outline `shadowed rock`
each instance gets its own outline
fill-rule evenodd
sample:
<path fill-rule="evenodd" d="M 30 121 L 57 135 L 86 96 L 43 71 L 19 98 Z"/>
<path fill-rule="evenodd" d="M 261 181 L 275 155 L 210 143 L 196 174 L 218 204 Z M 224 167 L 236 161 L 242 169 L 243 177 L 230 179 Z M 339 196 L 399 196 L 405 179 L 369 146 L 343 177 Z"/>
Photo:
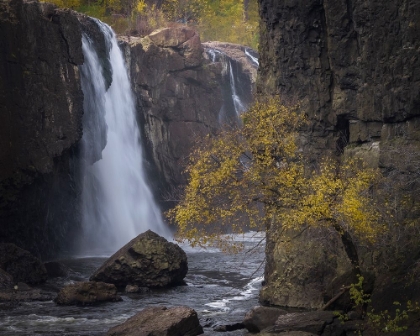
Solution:
<path fill-rule="evenodd" d="M 254 308 L 247 313 L 244 319 L 243 323 L 246 329 L 251 332 L 259 332 L 264 329 L 273 325 L 274 325 L 279 316 L 287 314 L 285 310 L 273 307 L 267 307 L 259 306 Z"/>
<path fill-rule="evenodd" d="M 115 301 L 122 301 L 121 297 L 117 295 L 117 289 L 114 284 L 109 284 L 101 282 L 82 282 L 80 283 L 72 284 L 65 287 L 61 289 L 54 301 L 60 305 L 90 305 L 97 304 L 102 302 Z"/>
<path fill-rule="evenodd" d="M 22 249 L 15 245 L 10 243 L 0 244 L 0 268 L 10 274 L 15 282 L 22 282 L 30 284 L 38 284 L 47 281 L 47 272 L 44 266 L 40 260 L 27 251 Z"/>
<path fill-rule="evenodd" d="M 186 275 L 188 270 L 187 257 L 184 251 L 177 245 L 169 242 L 164 238 L 149 230 L 132 240 L 107 260 L 90 278 L 91 281 L 101 281 L 114 284 L 119 288 L 124 288 L 128 285 L 136 285 L 140 287 L 163 287 L 184 284 L 183 280 Z"/>
<path fill-rule="evenodd" d="M 184 306 L 168 308 L 163 306 L 157 306 L 144 309 L 129 319 L 124 323 L 113 328 L 108 331 L 107 336 L 129 336 L 133 335 L 140 336 L 195 336 L 203 333 L 203 330 L 200 324 L 196 313 L 193 309 Z"/>
<path fill-rule="evenodd" d="M 0 269 L 0 289 L 9 289 L 13 287 L 13 277 L 2 269 Z"/>
<path fill-rule="evenodd" d="M 313 312 L 295 313 L 291 313 L 279 316 L 274 326 L 268 328 L 262 331 L 268 333 L 275 333 L 275 334 L 283 332 L 296 331 L 311 333 L 316 335 L 320 335 L 324 329 L 327 324 L 331 324 L 334 320 L 334 316 L 333 312 L 325 311 L 311 311 Z"/>
<path fill-rule="evenodd" d="M 60 262 L 52 261 L 53 262 L 48 262 L 44 263 L 45 269 L 46 267 L 47 273 L 49 278 L 63 277 L 67 277 L 69 275 L 70 269 L 66 266 Z"/>

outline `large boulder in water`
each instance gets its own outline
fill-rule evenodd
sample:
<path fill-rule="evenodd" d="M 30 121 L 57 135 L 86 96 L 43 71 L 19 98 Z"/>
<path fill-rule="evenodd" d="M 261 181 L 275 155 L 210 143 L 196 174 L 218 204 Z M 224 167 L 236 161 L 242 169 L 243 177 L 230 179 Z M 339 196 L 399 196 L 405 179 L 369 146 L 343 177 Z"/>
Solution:
<path fill-rule="evenodd" d="M 132 240 L 107 260 L 90 278 L 91 281 L 101 281 L 114 284 L 119 288 L 123 288 L 128 285 L 136 285 L 140 287 L 162 287 L 183 284 L 183 280 L 186 275 L 188 270 L 187 257 L 185 253 L 178 245 L 169 242 L 164 238 L 149 230 Z"/>
<path fill-rule="evenodd" d="M 117 289 L 115 285 L 101 282 L 80 282 L 73 284 L 69 285 L 61 289 L 54 301 L 60 305 L 91 305 L 100 303 L 104 302 L 115 301 L 122 301 L 121 297 L 117 295 Z"/>
<path fill-rule="evenodd" d="M 0 268 L 10 274 L 15 282 L 22 282 L 30 284 L 36 284 L 44 282 L 47 280 L 47 272 L 44 266 L 40 260 L 27 251 L 11 243 L 2 243 L 0 246 Z"/>
<path fill-rule="evenodd" d="M 177 336 L 181 335 L 186 336 L 194 336 L 204 333 L 198 319 L 197 314 L 193 309 L 184 306 L 168 308 L 161 306 L 147 308 L 141 311 L 122 324 L 112 328 L 108 331 L 107 336 L 129 336 L 133 335 L 142 336 L 147 336 L 151 335 L 158 336 Z"/>

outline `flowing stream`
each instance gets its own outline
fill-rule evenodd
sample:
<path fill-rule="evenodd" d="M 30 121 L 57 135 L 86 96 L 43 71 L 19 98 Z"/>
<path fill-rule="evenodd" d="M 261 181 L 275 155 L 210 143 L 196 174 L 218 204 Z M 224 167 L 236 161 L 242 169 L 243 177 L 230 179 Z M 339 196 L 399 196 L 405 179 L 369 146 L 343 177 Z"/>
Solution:
<path fill-rule="evenodd" d="M 82 140 L 83 154 L 83 191 L 82 195 L 83 217 L 83 238 L 80 249 L 81 254 L 93 254 L 114 252 L 140 233 L 150 229 L 159 234 L 168 237 L 170 233 L 163 222 L 160 212 L 154 201 L 152 193 L 147 183 L 143 167 L 139 128 L 136 120 L 134 100 L 125 64 L 114 33 L 108 25 L 96 20 L 105 37 L 109 52 L 109 57 L 112 73 L 112 84 L 107 90 L 102 74 L 103 70 L 93 43 L 87 35 L 82 39 L 85 64 L 81 67 L 82 79 L 82 86 L 85 96 L 84 106 L 85 110 L 84 125 L 85 132 Z"/>
<path fill-rule="evenodd" d="M 243 236 L 236 236 L 236 240 L 242 240 L 246 252 L 235 255 L 224 254 L 217 249 L 202 249 L 182 246 L 188 255 L 189 271 L 185 279 L 188 285 L 166 289 L 156 290 L 140 294 L 131 294 L 123 295 L 123 302 L 108 303 L 96 306 L 57 306 L 53 301 L 41 302 L 26 302 L 17 304 L 12 308 L 4 308 L 0 303 L 0 335 L 5 336 L 53 335 L 68 336 L 96 336 L 103 335 L 112 327 L 123 322 L 137 312 L 150 305 L 163 305 L 170 306 L 185 305 L 194 308 L 197 312 L 206 335 L 242 335 L 247 334 L 245 330 L 223 333 L 213 331 L 214 325 L 233 324 L 242 321 L 247 311 L 259 303 L 257 299 L 262 280 L 264 253 L 263 234 L 248 233 Z M 68 278 L 60 278 L 48 280 L 47 287 L 61 287 L 76 280 L 86 280 L 103 263 L 106 258 L 91 258 L 71 259 L 61 261 L 73 270 Z"/>

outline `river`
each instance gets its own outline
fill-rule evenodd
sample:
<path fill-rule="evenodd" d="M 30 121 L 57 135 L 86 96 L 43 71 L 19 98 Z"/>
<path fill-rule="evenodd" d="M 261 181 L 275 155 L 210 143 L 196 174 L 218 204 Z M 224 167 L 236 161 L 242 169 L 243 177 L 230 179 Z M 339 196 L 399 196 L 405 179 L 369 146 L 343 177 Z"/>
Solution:
<path fill-rule="evenodd" d="M 226 254 L 215 248 L 210 249 L 192 248 L 186 245 L 182 245 L 188 256 L 189 271 L 186 278 L 187 285 L 168 289 L 152 290 L 146 293 L 136 294 L 122 294 L 123 301 L 93 306 L 58 306 L 53 301 L 39 302 L 23 302 L 12 308 L 0 308 L 0 335 L 5 336 L 41 335 L 82 336 L 104 335 L 108 329 L 123 322 L 148 305 L 162 305 L 171 306 L 184 305 L 194 308 L 198 314 L 206 335 L 243 335 L 247 332 L 243 330 L 223 333 L 212 331 L 215 325 L 231 324 L 241 322 L 247 311 L 258 304 L 258 294 L 262 281 L 264 254 L 264 244 L 260 242 L 265 237 L 261 234 L 249 233 L 243 236 L 237 236 L 236 240 L 242 240 L 245 247 L 244 251 L 236 255 Z M 60 278 L 49 280 L 47 285 L 60 287 L 71 282 L 75 279 L 86 280 L 105 261 L 107 257 L 94 257 L 73 258 L 60 261 L 72 269 L 71 275 L 67 279 Z"/>

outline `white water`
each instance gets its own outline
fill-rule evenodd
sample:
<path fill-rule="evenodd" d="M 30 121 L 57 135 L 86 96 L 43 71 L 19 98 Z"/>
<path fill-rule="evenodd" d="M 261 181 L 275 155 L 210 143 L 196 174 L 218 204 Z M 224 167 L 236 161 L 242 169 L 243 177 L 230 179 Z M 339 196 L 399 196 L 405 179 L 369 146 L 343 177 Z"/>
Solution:
<path fill-rule="evenodd" d="M 259 61 L 257 57 L 255 57 L 245 48 L 244 52 L 249 59 L 258 67 L 259 67 Z"/>
<path fill-rule="evenodd" d="M 241 98 L 237 93 L 236 83 L 235 78 L 233 71 L 233 61 L 229 61 L 229 68 L 230 74 L 229 72 L 230 79 L 230 83 L 233 101 L 236 114 L 239 120 L 240 115 L 248 109 L 242 101 Z"/>
<path fill-rule="evenodd" d="M 82 86 L 85 96 L 84 104 L 86 116 L 84 120 L 83 153 L 84 157 L 82 205 L 83 209 L 83 240 L 81 245 L 82 253 L 110 253 L 115 251 L 139 234 L 149 229 L 159 234 L 169 237 L 170 233 L 163 222 L 160 211 L 155 203 L 144 172 L 139 129 L 135 115 L 135 106 L 127 71 L 115 35 L 109 27 L 101 22 L 97 21 L 110 47 L 109 58 L 112 69 L 112 85 L 106 90 L 101 67 L 92 43 L 87 37 L 83 37 L 83 50 L 86 63 L 81 67 L 82 77 Z M 101 153 L 103 140 L 106 133 L 106 146 Z M 90 166 L 101 154 L 103 158 Z M 101 114 L 104 114 L 105 122 L 101 122 Z"/>

